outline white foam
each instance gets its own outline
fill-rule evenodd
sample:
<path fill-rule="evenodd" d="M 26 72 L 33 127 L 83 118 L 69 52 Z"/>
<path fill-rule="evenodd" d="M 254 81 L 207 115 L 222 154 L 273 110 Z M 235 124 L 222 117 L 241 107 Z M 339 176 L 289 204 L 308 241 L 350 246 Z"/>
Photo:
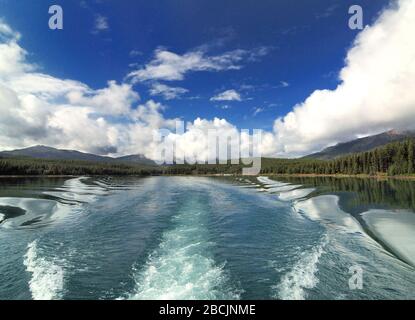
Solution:
<path fill-rule="evenodd" d="M 278 198 L 283 201 L 291 201 L 300 199 L 305 197 L 315 191 L 315 189 L 313 188 L 306 188 L 304 189 L 298 189 L 290 191 L 282 192 L 278 195 Z"/>
<path fill-rule="evenodd" d="M 167 256 L 160 258 L 151 259 L 144 270 L 136 278 L 137 286 L 136 293 L 130 295 L 129 299 L 138 300 L 202 300 L 225 299 L 237 299 L 238 295 L 224 295 L 221 299 L 221 294 L 217 289 L 213 290 L 213 287 L 221 288 L 221 284 L 224 277 L 222 267 L 214 265 L 214 261 L 208 258 L 198 257 L 185 257 L 181 256 L 173 257 L 174 253 L 172 256 Z"/>
<path fill-rule="evenodd" d="M 24 263 L 26 270 L 32 274 L 29 284 L 30 290 L 32 294 L 32 298 L 35 300 L 53 300 L 62 298 L 62 295 L 64 283 L 64 271 L 62 267 L 56 264 L 56 262 L 47 259 L 41 256 L 42 252 L 38 248 L 37 241 L 33 241 L 28 246 L 28 250 L 25 256 Z"/>
<path fill-rule="evenodd" d="M 232 290 L 226 290 L 227 277 L 223 269 L 223 265 L 217 265 L 211 254 L 209 238 L 205 220 L 207 212 L 203 209 L 197 209 L 197 203 L 193 205 L 191 201 L 190 207 L 182 209 L 174 220 L 175 228 L 164 233 L 160 246 L 152 253 L 144 267 L 133 270 L 136 283 L 136 287 L 133 293 L 128 296 L 129 299 L 144 300 L 150 299 L 155 300 L 205 300 L 228 299 L 238 299 L 239 295 Z"/>
<path fill-rule="evenodd" d="M 340 209 L 339 204 L 339 197 L 334 195 L 324 195 L 297 202 L 294 204 L 294 208 L 297 212 L 305 214 L 310 219 L 317 221 L 324 222 L 327 226 L 331 226 L 342 229 L 343 231 L 351 233 L 359 232 L 363 234 L 363 230 L 358 222 L 354 217 Z"/>
<path fill-rule="evenodd" d="M 407 211 L 401 210 L 396 211 L 380 210 L 373 209 L 361 214 L 368 227 L 375 235 L 378 238 L 402 259 L 415 267 L 415 213 Z"/>
<path fill-rule="evenodd" d="M 311 251 L 302 253 L 300 258 L 290 271 L 283 276 L 280 282 L 276 287 L 277 293 L 275 298 L 285 300 L 305 300 L 307 297 L 306 289 L 313 289 L 319 282 L 317 275 L 318 269 L 318 263 L 320 258 L 324 252 L 324 248 L 328 242 L 327 237 L 324 237 L 322 241 L 315 247 Z"/>

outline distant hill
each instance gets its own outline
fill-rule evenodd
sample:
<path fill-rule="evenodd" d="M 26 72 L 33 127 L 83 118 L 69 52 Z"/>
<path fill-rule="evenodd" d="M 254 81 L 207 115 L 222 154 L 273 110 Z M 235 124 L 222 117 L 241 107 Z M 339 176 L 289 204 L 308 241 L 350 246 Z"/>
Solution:
<path fill-rule="evenodd" d="M 387 144 L 391 142 L 400 141 L 404 140 L 408 138 L 415 138 L 415 131 L 400 131 L 393 130 L 379 134 L 366 137 L 339 144 L 325 149 L 320 152 L 309 155 L 303 158 L 315 159 L 328 160 L 338 158 L 338 157 L 353 153 L 365 152 L 373 149 Z"/>
<path fill-rule="evenodd" d="M 132 163 L 140 164 L 145 165 L 151 165 L 153 166 L 157 164 L 152 160 L 147 158 L 142 155 L 126 155 L 128 156 L 119 157 L 115 159 L 117 162 Z"/>
<path fill-rule="evenodd" d="M 80 152 L 75 150 L 68 150 L 58 149 L 46 146 L 39 145 L 27 148 L 10 151 L 6 151 L 0 152 L 0 157 L 7 158 L 20 157 L 24 157 L 40 159 L 61 160 L 77 160 L 97 162 L 117 162 L 137 164 L 146 165 L 157 165 L 154 161 L 148 159 L 141 155 L 132 155 L 116 158 Z"/>

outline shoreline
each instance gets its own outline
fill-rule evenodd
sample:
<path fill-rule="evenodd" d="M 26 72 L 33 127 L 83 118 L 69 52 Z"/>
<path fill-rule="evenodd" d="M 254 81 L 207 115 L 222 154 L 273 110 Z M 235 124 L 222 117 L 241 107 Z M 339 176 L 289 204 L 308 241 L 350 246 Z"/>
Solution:
<path fill-rule="evenodd" d="M 80 177 L 82 176 L 72 175 L 0 175 L 0 179 L 5 178 L 3 179 L 18 178 L 73 178 Z"/>
<path fill-rule="evenodd" d="M 379 175 L 374 175 L 360 174 L 356 175 L 342 174 L 265 174 L 253 175 L 231 174 L 193 174 L 189 175 L 185 174 L 171 174 L 149 175 L 110 175 L 106 174 L 104 175 L 0 175 L 0 179 L 21 178 L 75 178 L 84 176 L 95 177 L 119 176 L 122 177 L 138 177 L 161 176 L 171 177 L 176 176 L 185 176 L 189 177 L 193 176 L 198 177 L 257 177 L 261 176 L 274 177 L 282 177 L 311 178 L 326 177 L 337 178 L 354 178 L 369 179 L 386 180 L 390 179 L 407 180 L 415 180 L 415 175 L 401 175 L 397 176 Z"/>
<path fill-rule="evenodd" d="M 380 180 L 394 179 L 405 180 L 415 180 L 415 175 L 399 175 L 395 176 L 383 175 L 375 175 L 359 174 L 355 175 L 345 174 L 264 174 L 264 176 L 277 177 L 308 177 L 313 178 L 322 177 L 345 178 L 362 178 L 366 179 L 368 178 Z"/>

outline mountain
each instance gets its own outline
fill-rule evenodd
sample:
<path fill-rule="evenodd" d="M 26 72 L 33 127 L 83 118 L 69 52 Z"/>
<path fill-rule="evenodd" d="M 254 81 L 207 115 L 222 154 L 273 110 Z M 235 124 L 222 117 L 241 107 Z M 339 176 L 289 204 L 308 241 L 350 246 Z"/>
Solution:
<path fill-rule="evenodd" d="M 131 163 L 145 165 L 157 165 L 154 161 L 148 159 L 141 155 L 132 155 L 116 158 L 80 152 L 75 150 L 68 150 L 58 149 L 46 146 L 35 146 L 27 148 L 10 151 L 6 151 L 0 152 L 0 157 L 6 158 L 19 157 L 24 157 L 40 159 L 67 160 L 79 160 L 97 162 L 110 162 Z"/>
<path fill-rule="evenodd" d="M 325 149 L 320 152 L 309 155 L 303 158 L 327 160 L 334 159 L 338 157 L 353 153 L 364 152 L 371 150 L 378 147 L 382 146 L 391 142 L 400 141 L 410 138 L 415 138 L 415 131 L 400 131 L 393 130 L 379 134 L 366 137 L 339 144 Z"/>
<path fill-rule="evenodd" d="M 145 165 L 158 165 L 152 160 L 147 158 L 142 155 L 126 155 L 128 156 L 119 157 L 115 159 L 116 161 L 120 162 L 131 163 L 135 163 Z"/>
<path fill-rule="evenodd" d="M 5 157 L 25 157 L 41 159 L 67 160 L 74 160 L 97 161 L 112 161 L 114 158 L 100 156 L 92 154 L 79 152 L 74 150 L 63 150 L 45 146 L 39 146 L 41 145 L 27 148 L 10 151 L 6 151 L 0 152 L 0 156 Z"/>

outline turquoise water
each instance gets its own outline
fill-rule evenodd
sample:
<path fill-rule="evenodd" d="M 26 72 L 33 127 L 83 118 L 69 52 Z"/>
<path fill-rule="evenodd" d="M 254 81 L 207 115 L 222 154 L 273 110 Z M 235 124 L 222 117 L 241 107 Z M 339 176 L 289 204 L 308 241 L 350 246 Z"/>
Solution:
<path fill-rule="evenodd" d="M 361 199 L 355 204 L 346 196 L 327 189 L 327 185 L 302 181 L 289 181 L 277 182 L 264 177 L 257 179 L 228 179 L 197 177 L 151 177 L 141 178 L 12 179 L 0 181 L 0 258 L 0 299 L 396 299 L 415 298 L 415 270 L 411 265 L 413 234 L 408 229 L 400 242 L 407 244 L 401 248 L 394 233 L 380 224 L 391 209 L 379 200 L 366 203 Z M 349 288 L 349 267 L 358 266 L 362 269 L 363 289 L 354 291 Z M 389 217 L 399 226 L 400 210 Z M 382 211 L 381 220 L 377 220 L 370 208 Z M 412 208 L 405 208 L 405 220 L 412 212 Z"/>

